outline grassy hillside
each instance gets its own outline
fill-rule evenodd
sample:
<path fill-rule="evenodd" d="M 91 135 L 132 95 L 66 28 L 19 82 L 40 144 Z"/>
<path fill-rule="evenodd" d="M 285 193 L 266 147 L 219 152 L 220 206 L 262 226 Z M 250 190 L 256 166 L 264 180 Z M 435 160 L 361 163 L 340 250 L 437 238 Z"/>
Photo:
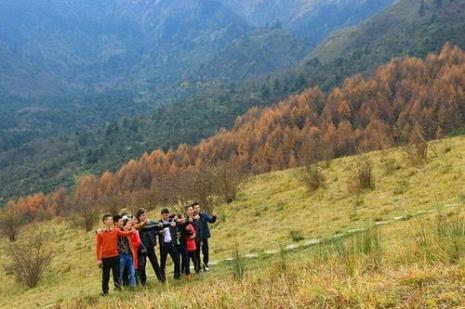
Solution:
<path fill-rule="evenodd" d="M 212 259 L 216 262 L 212 272 L 205 274 L 189 283 L 169 281 L 166 287 L 159 286 L 150 270 L 150 285 L 146 291 L 115 293 L 105 300 L 99 296 L 100 274 L 94 260 L 94 234 L 73 230 L 63 218 L 27 227 L 22 236 L 35 230 L 41 230 L 50 237 L 49 245 L 56 254 L 50 270 L 38 287 L 29 290 L 15 283 L 12 275 L 7 272 L 0 272 L 0 307 L 52 307 L 57 303 L 72 307 L 98 306 L 133 307 L 147 306 L 164 307 L 161 302 L 168 302 L 174 307 L 250 307 L 254 306 L 289 307 L 407 307 L 415 304 L 452 306 L 465 303 L 459 288 L 465 282 L 464 261 L 461 257 L 465 241 L 465 229 L 462 224 L 450 240 L 458 250 L 458 258 L 451 261 L 447 252 L 433 236 L 440 226 L 436 214 L 440 213 L 452 220 L 457 212 L 460 217 L 465 201 L 463 178 L 465 170 L 465 137 L 456 137 L 431 143 L 428 161 L 425 165 L 413 166 L 408 162 L 405 151 L 398 149 L 371 153 L 366 156 L 373 164 L 375 188 L 358 194 L 350 192 L 349 185 L 355 176 L 360 157 L 349 157 L 336 160 L 323 170 L 327 185 L 310 194 L 299 180 L 299 171 L 289 170 L 257 176 L 242 185 L 238 200 L 229 205 L 218 205 L 219 221 L 213 226 Z M 246 259 L 246 275 L 242 282 L 233 280 L 227 258 L 231 257 L 235 242 L 239 244 L 240 252 L 256 258 Z M 5 254 L 7 242 L 0 242 L 0 264 L 6 265 L 8 261 Z M 297 249 L 271 256 L 267 253 L 279 251 L 281 245 Z M 317 240 L 328 239 L 336 235 L 341 236 L 316 246 L 308 246 Z M 368 240 L 377 246 L 364 246 L 361 254 L 357 244 Z M 378 225 L 376 236 L 371 232 L 355 232 Z M 185 293 L 197 293 L 192 302 L 186 303 Z M 155 209 L 152 217 L 158 216 Z"/>

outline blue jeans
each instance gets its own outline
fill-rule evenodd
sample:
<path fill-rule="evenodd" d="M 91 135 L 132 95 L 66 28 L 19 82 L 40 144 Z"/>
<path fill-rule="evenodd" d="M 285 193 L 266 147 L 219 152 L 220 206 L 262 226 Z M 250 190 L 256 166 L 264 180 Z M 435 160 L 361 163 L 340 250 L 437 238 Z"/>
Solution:
<path fill-rule="evenodd" d="M 125 269 L 127 268 L 128 272 L 129 280 L 129 286 L 133 288 L 137 287 L 136 286 L 135 273 L 134 261 L 133 258 L 132 253 L 127 253 L 123 254 L 120 254 L 120 260 L 119 258 L 120 263 L 119 272 L 119 276 L 120 282 L 123 282 L 123 274 Z"/>
<path fill-rule="evenodd" d="M 177 245 L 178 252 L 181 256 L 181 273 L 186 274 L 184 275 L 190 274 L 189 255 L 187 249 L 187 245 L 185 244 L 180 244 L 182 245 Z"/>

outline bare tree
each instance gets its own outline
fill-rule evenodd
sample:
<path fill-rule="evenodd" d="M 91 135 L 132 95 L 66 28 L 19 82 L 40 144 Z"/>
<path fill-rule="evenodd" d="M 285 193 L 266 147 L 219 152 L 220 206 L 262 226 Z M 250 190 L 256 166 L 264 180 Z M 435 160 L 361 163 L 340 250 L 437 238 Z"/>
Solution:
<path fill-rule="evenodd" d="M 25 222 L 24 218 L 21 215 L 17 210 L 13 209 L 4 209 L 0 214 L 0 232 L 3 236 L 8 238 L 10 242 L 15 242 L 21 230 L 21 229 Z"/>
<path fill-rule="evenodd" d="M 198 201 L 207 211 L 212 212 L 213 210 L 213 206 L 215 190 L 215 173 L 214 169 L 210 166 L 204 166 L 200 171 L 197 176 L 195 180 L 195 185 L 197 196 Z"/>
<path fill-rule="evenodd" d="M 221 196 L 226 203 L 231 203 L 236 197 L 239 187 L 240 183 L 243 182 L 246 177 L 246 174 L 240 167 L 233 163 L 229 162 L 221 162 L 216 164 L 214 168 L 214 183 L 216 188 L 215 190 L 217 195 Z"/>
<path fill-rule="evenodd" d="M 36 286 L 51 263 L 53 256 L 52 251 L 47 249 L 46 246 L 44 234 L 40 233 L 39 234 L 31 235 L 22 240 L 10 245 L 8 248 L 7 254 L 11 262 L 5 266 L 6 270 L 13 273 L 15 275 L 17 282 L 22 283 L 31 288 Z"/>

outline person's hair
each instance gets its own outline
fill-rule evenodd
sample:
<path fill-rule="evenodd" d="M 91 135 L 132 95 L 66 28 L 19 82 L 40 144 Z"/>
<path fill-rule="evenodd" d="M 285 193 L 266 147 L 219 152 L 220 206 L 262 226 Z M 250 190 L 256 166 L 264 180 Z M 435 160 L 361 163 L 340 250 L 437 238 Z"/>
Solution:
<path fill-rule="evenodd" d="M 186 206 L 185 206 L 184 210 L 186 211 L 188 209 L 193 207 L 193 205 L 188 205 Z"/>
<path fill-rule="evenodd" d="M 167 208 L 163 208 L 161 211 L 161 214 L 169 214 L 169 210 Z"/>
<path fill-rule="evenodd" d="M 130 217 L 130 213 L 125 211 L 125 212 L 120 213 L 120 216 L 123 217 L 125 216 Z"/>
<path fill-rule="evenodd" d="M 115 215 L 113 218 L 115 224 L 121 219 L 123 218 L 119 215 Z"/>
<path fill-rule="evenodd" d="M 130 220 L 128 219 L 124 219 L 123 221 L 123 225 L 121 226 L 125 227 Z"/>
<path fill-rule="evenodd" d="M 102 221 L 102 222 L 106 222 L 105 221 L 108 217 L 112 217 L 113 216 L 109 214 L 105 214 L 104 216 L 103 214 Z"/>
<path fill-rule="evenodd" d="M 178 214 L 177 217 L 178 219 L 182 219 L 183 217 L 183 215 L 182 214 Z"/>
<path fill-rule="evenodd" d="M 199 202 L 195 201 L 191 204 L 192 207 L 200 205 Z"/>
<path fill-rule="evenodd" d="M 146 212 L 145 209 L 141 208 L 137 210 L 136 213 L 136 217 L 139 221 L 139 217 L 145 213 Z"/>

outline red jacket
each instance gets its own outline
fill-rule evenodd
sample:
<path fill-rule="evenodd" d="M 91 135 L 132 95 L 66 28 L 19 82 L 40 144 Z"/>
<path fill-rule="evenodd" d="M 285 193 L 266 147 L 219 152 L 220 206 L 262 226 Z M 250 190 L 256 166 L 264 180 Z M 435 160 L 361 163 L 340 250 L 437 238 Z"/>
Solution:
<path fill-rule="evenodd" d="M 188 252 L 192 252 L 197 250 L 196 245 L 195 239 L 196 235 L 196 231 L 193 225 L 192 224 L 188 224 L 186 227 L 186 230 L 191 232 L 191 236 L 186 236 L 186 240 L 187 248 Z"/>
<path fill-rule="evenodd" d="M 138 251 L 140 244 L 140 240 L 139 231 L 137 230 L 133 232 L 133 233 L 130 237 L 132 244 L 133 248 L 132 253 L 133 253 L 135 269 L 137 270 L 138 268 Z"/>

